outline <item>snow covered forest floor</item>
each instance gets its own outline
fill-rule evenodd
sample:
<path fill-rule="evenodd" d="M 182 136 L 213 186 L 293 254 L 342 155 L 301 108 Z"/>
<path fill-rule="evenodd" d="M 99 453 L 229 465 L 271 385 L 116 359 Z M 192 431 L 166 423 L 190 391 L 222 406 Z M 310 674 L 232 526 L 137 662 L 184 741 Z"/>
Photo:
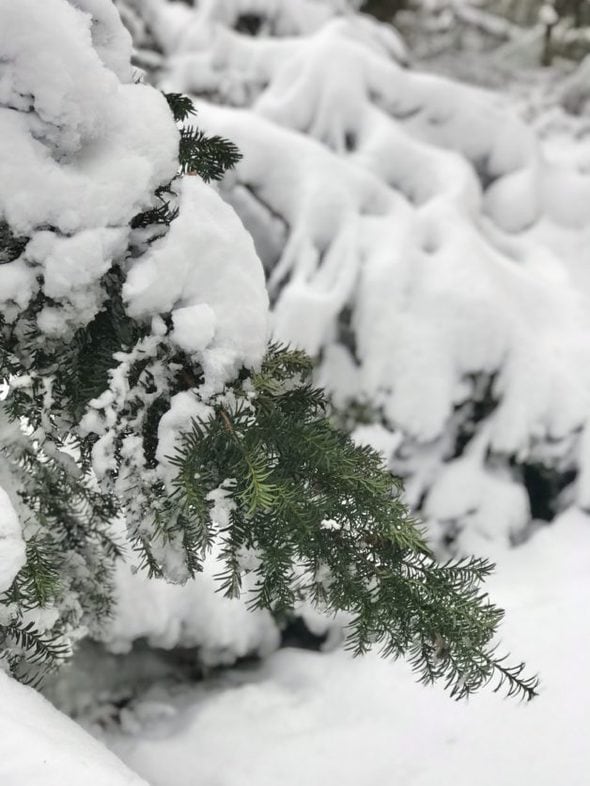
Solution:
<path fill-rule="evenodd" d="M 494 694 L 479 695 L 465 703 L 452 702 L 440 689 L 418 686 L 406 666 L 382 661 L 375 653 L 355 660 L 340 650 L 327 654 L 293 649 L 282 649 L 262 664 L 245 666 L 197 686 L 156 684 L 123 710 L 120 727 L 94 725 L 94 730 L 125 761 L 154 786 L 301 786 L 390 786 L 471 786 L 475 781 L 482 786 L 557 786 L 586 786 L 590 764 L 588 744 L 588 711 L 590 687 L 586 672 L 590 638 L 590 588 L 588 558 L 590 554 L 590 520 L 582 514 L 568 514 L 529 543 L 503 555 L 490 589 L 509 611 L 502 638 L 505 644 L 524 654 L 542 675 L 541 696 L 529 705 L 514 704 Z"/>

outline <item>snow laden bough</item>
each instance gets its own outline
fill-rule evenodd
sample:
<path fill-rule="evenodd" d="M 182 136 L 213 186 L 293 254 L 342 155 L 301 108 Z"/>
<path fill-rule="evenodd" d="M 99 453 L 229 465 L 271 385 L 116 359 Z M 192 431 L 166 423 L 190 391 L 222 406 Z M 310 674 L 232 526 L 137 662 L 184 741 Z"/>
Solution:
<path fill-rule="evenodd" d="M 358 653 L 377 645 L 388 655 L 408 657 L 423 682 L 441 679 L 455 696 L 464 696 L 492 681 L 514 695 L 533 697 L 537 683 L 496 655 L 492 641 L 503 613 L 482 593 L 481 584 L 493 566 L 477 558 L 437 565 L 376 451 L 355 444 L 329 421 L 325 396 L 309 382 L 310 364 L 304 354 L 267 346 L 267 300 L 263 272 L 253 244 L 234 212 L 205 181 L 236 161 L 237 151 L 228 141 L 176 126 L 194 112 L 191 102 L 175 93 L 166 97 L 135 79 L 130 66 L 130 42 L 109 0 L 48 0 L 44 3 L 0 1 L 0 60 L 3 70 L 0 116 L 0 216 L 3 242 L 0 270 L 0 377 L 6 380 L 0 411 L 2 507 L 2 577 L 0 651 L 2 666 L 23 681 L 36 681 L 42 668 L 60 665 L 82 635 L 100 636 L 112 611 L 112 569 L 130 543 L 150 573 L 181 584 L 200 572 L 209 552 L 218 552 L 218 587 L 234 597 L 248 580 L 247 601 L 282 616 L 303 596 L 328 613 L 344 610 L 349 616 L 349 645 Z"/>
<path fill-rule="evenodd" d="M 251 232 L 267 272 L 275 337 L 303 348 L 317 360 L 318 376 L 351 426 L 369 424 L 358 436 L 382 444 L 386 438 L 390 468 L 405 478 L 408 504 L 428 523 L 432 539 L 455 552 L 490 551 L 527 538 L 532 518 L 549 522 L 565 505 L 589 505 L 590 325 L 587 298 L 576 277 L 585 248 L 590 179 L 585 161 L 556 159 L 545 152 L 535 134 L 496 94 L 407 68 L 404 48 L 393 28 L 317 0 L 218 0 L 193 7 L 157 0 L 145 4 L 124 0 L 120 4 L 145 32 L 137 37 L 139 56 L 148 62 L 148 50 L 159 53 L 154 78 L 164 87 L 200 96 L 200 121 L 207 130 L 230 137 L 244 154 L 241 162 L 222 184 L 222 191 Z M 245 29 L 243 21 L 249 14 L 259 21 Z"/>

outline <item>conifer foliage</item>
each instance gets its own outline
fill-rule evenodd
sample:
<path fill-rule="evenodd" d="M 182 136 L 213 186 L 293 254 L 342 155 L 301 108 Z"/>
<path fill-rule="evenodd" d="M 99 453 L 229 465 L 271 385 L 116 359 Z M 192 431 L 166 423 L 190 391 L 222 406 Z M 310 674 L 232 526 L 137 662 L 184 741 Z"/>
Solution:
<path fill-rule="evenodd" d="M 23 234 L 25 223 L 7 201 L 0 203 L 0 256 L 5 290 L 0 293 L 0 379 L 5 381 L 0 407 L 0 489 L 10 502 L 0 510 L 0 527 L 17 513 L 25 551 L 0 598 L 0 657 L 2 665 L 23 681 L 33 681 L 68 658 L 74 642 L 87 632 L 100 637 L 101 625 L 113 610 L 113 569 L 129 540 L 151 573 L 181 583 L 198 573 L 212 544 L 221 544 L 219 585 L 230 597 L 238 594 L 246 572 L 256 577 L 251 602 L 283 616 L 303 597 L 328 612 L 345 611 L 350 617 L 348 645 L 359 655 L 375 644 L 387 655 L 408 657 L 422 681 L 440 680 L 459 698 L 494 680 L 511 694 L 532 698 L 537 683 L 495 655 L 492 641 L 502 615 L 480 588 L 493 566 L 477 558 L 437 565 L 376 452 L 355 444 L 332 424 L 325 395 L 310 383 L 310 364 L 304 354 L 273 345 L 261 364 L 254 353 L 205 352 L 211 333 L 211 312 L 199 302 L 178 307 L 173 298 L 166 309 L 157 300 L 150 313 L 138 307 L 130 284 L 141 260 L 154 262 L 153 249 L 179 255 L 172 240 L 186 209 L 187 181 L 195 181 L 190 193 L 205 201 L 210 190 L 200 183 L 218 178 L 240 158 L 233 144 L 183 124 L 176 136 L 175 177 L 163 165 L 135 215 L 128 216 L 123 245 L 119 239 L 101 276 L 61 296 L 54 267 L 69 261 L 64 247 L 63 256 L 43 257 L 41 245 L 71 241 L 75 230 L 47 224 Z M 35 3 L 24 2 L 12 15 L 29 14 L 51 39 L 55 11 L 62 26 L 81 24 L 76 8 L 85 3 L 50 0 L 46 11 L 36 16 Z M 177 123 L 184 124 L 195 113 L 191 101 L 174 93 L 165 97 Z M 29 281 L 30 298 L 10 296 L 8 274 Z M 150 87 L 128 84 L 129 91 L 147 91 L 161 118 L 163 100 Z M 105 1 L 103 16 L 91 22 L 121 32 Z M 0 121 L 12 123 L 15 107 L 0 106 Z M 0 528 L 0 565 L 3 569 L 7 539 Z M 33 95 L 31 107 L 17 107 L 17 114 L 40 112 Z M 102 59 L 122 70 L 112 52 L 101 52 Z M 125 519 L 126 539 L 114 522 Z"/>

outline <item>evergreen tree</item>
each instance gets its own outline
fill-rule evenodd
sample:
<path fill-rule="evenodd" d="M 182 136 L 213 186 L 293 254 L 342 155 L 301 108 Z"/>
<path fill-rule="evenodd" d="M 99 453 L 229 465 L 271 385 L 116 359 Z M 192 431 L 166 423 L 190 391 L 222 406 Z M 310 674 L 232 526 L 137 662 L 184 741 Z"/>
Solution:
<path fill-rule="evenodd" d="M 124 550 L 112 522 L 123 516 L 128 537 L 151 574 L 182 582 L 197 574 L 212 543 L 222 543 L 220 589 L 235 597 L 246 572 L 256 575 L 252 603 L 284 616 L 302 596 L 328 612 L 347 611 L 351 617 L 348 642 L 356 654 L 378 645 L 385 655 L 408 657 L 423 682 L 442 681 L 455 697 L 465 696 L 493 681 L 512 695 L 532 698 L 538 683 L 497 655 L 492 641 L 503 614 L 480 588 L 494 566 L 482 559 L 466 559 L 437 565 L 420 529 L 403 504 L 399 488 L 372 449 L 356 445 L 333 425 L 325 395 L 310 383 L 310 363 L 304 354 L 272 345 L 262 363 L 223 364 L 228 358 L 196 351 L 196 327 L 207 333 L 206 310 L 182 332 L 185 310 L 171 306 L 148 317 L 130 305 L 129 284 L 137 264 L 155 248 L 176 252 L 171 239 L 190 206 L 180 199 L 191 178 L 217 179 L 240 158 L 236 147 L 220 137 L 210 137 L 188 124 L 195 108 L 186 96 L 167 94 L 168 106 L 181 129 L 178 135 L 177 176 L 164 180 L 145 196 L 143 209 L 129 218 L 124 248 L 119 239 L 103 273 L 59 294 L 55 268 L 77 276 L 88 270 L 86 258 L 76 257 L 79 268 L 66 268 L 65 246 L 77 233 L 48 223 L 25 235 L 15 200 L 0 202 L 0 258 L 1 262 L 0 377 L 7 385 L 0 407 L 1 487 L 10 499 L 0 510 L 0 526 L 16 513 L 23 530 L 26 552 L 0 597 L 0 658 L 17 678 L 30 682 L 66 660 L 76 639 L 88 631 L 99 635 L 102 622 L 113 612 L 113 566 Z M 84 156 L 66 134 L 70 125 L 46 125 L 33 93 L 30 105 L 7 103 L 13 114 L 35 116 L 34 132 L 56 148 L 55 166 L 77 164 Z M 35 22 L 49 41 L 55 12 L 64 25 L 74 18 L 65 0 L 53 0 Z M 19 301 L 17 290 L 8 293 L 9 276 L 26 278 L 32 297 Z M 157 112 L 155 90 L 129 83 L 124 92 L 127 101 L 147 93 Z M 94 22 L 117 27 L 105 4 L 105 17 Z M 32 14 L 33 4 L 25 4 L 12 14 Z M 100 54 L 104 62 L 115 63 L 113 49 Z M 91 156 L 97 145 L 93 129 L 89 133 Z M 47 247 L 58 249 L 57 255 L 42 256 Z"/>

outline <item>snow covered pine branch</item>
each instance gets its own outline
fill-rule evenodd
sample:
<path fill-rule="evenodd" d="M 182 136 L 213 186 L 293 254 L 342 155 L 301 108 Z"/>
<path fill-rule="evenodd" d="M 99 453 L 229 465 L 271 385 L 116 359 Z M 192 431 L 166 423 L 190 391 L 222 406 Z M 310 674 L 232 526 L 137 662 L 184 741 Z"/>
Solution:
<path fill-rule="evenodd" d="M 424 682 L 441 679 L 455 696 L 463 696 L 491 682 L 530 699 L 537 683 L 495 655 L 493 639 L 502 614 L 480 589 L 492 566 L 484 560 L 470 559 L 437 564 L 376 451 L 356 444 L 332 424 L 324 394 L 310 383 L 311 364 L 303 353 L 268 345 L 268 303 L 263 270 L 252 241 L 234 211 L 205 180 L 219 177 L 239 159 L 233 144 L 190 127 L 193 104 L 174 90 L 166 96 L 137 80 L 130 63 L 132 42 L 110 0 L 0 0 L 0 379 L 4 379 L 0 408 L 0 658 L 3 670 L 24 682 L 36 682 L 45 669 L 63 664 L 80 637 L 105 637 L 113 616 L 114 570 L 132 546 L 149 573 L 179 584 L 191 580 L 214 554 L 220 586 L 231 598 L 242 590 L 250 603 L 282 618 L 303 598 L 328 613 L 347 612 L 350 647 L 359 653 L 376 644 L 388 655 L 408 657 Z M 343 200 L 365 199 L 388 210 L 389 191 L 375 197 L 362 174 L 349 170 L 350 186 L 334 183 Z M 2 674 L 2 715 L 20 723 L 11 707 L 36 700 Z M 314 255 L 306 216 L 281 265 L 299 265 L 303 248 Z M 260 155 L 250 143 L 259 119 L 244 123 L 244 167 L 259 167 Z M 355 259 L 337 242 L 325 261 L 346 271 Z M 266 151 L 273 161 L 291 132 L 279 130 Z M 323 333 L 311 322 L 312 352 Z M 204 107 L 204 117 L 225 116 L 225 110 Z M 319 162 L 328 154 L 314 145 Z"/>

